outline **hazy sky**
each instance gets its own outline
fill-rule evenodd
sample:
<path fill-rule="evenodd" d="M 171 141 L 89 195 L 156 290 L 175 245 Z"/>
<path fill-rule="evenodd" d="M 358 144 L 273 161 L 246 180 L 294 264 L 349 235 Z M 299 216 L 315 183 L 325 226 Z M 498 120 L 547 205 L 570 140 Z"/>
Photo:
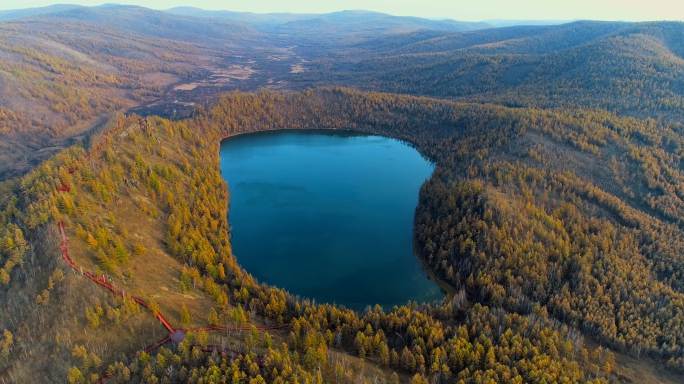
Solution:
<path fill-rule="evenodd" d="M 684 20 L 684 0 L 123 0 L 115 1 L 81 0 L 64 0 L 60 3 L 74 3 L 86 5 L 97 5 L 105 2 L 127 4 L 134 4 L 161 9 L 183 5 L 188 5 L 208 9 L 219 9 L 258 12 L 273 12 L 318 13 L 352 9 L 364 9 L 384 12 L 396 15 L 408 15 L 435 18 L 449 18 L 461 20 L 510 19 L 526 19 L 566 20 L 577 19 L 625 20 Z M 11 9 L 50 5 L 57 1 L 33 0 L 0 0 L 0 9 Z"/>

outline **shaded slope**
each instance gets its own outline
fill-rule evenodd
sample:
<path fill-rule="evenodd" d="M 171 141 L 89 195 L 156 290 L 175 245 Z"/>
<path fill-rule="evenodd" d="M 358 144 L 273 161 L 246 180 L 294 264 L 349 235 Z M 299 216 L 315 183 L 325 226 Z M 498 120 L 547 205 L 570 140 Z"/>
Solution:
<path fill-rule="evenodd" d="M 381 54 L 374 53 L 374 42 L 360 46 L 359 59 L 352 61 L 341 58 L 311 65 L 312 73 L 301 74 L 302 78 L 315 79 L 319 74 L 325 78 L 322 82 L 348 83 L 366 88 L 453 98 L 466 98 L 512 105 L 530 105 L 542 107 L 576 106 L 598 108 L 645 117 L 659 116 L 680 120 L 684 91 L 681 37 L 684 30 L 683 23 L 636 23 L 578 22 L 557 26 L 533 27 L 515 27 L 435 36 L 416 34 L 376 42 Z"/>

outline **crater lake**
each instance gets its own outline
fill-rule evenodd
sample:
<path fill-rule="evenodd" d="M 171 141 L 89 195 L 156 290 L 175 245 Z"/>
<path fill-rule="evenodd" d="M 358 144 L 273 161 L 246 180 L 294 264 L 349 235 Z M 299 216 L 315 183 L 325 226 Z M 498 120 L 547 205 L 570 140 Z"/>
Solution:
<path fill-rule="evenodd" d="M 410 301 L 427 302 L 440 299 L 442 294 L 437 284 L 430 280 L 420 261 L 413 252 L 413 227 L 415 210 L 421 185 L 432 174 L 434 166 L 409 145 L 395 139 L 336 131 L 305 131 L 283 130 L 234 136 L 223 141 L 220 148 L 221 172 L 229 187 L 229 217 L 233 253 L 242 267 L 262 282 L 285 289 L 293 294 L 320 302 L 340 304 L 355 309 L 377 304 L 387 308 Z"/>

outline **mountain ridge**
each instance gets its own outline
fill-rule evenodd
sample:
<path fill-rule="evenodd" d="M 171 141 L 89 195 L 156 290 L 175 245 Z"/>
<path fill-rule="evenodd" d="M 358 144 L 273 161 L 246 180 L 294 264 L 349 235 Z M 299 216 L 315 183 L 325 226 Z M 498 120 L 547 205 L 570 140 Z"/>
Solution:
<path fill-rule="evenodd" d="M 674 111 L 682 105 L 684 93 L 681 81 L 684 69 L 681 65 L 682 46 L 679 37 L 684 35 L 684 22 L 623 23 L 582 21 L 556 26 L 513 27 L 469 32 L 425 35 L 397 35 L 398 42 L 383 41 L 386 49 L 378 53 L 373 51 L 373 41 L 360 45 L 355 60 L 336 59 L 320 63 L 322 70 L 340 76 L 329 81 L 335 83 L 349 83 L 368 89 L 405 93 L 416 93 L 428 96 L 495 101 L 509 105 L 521 104 L 545 107 L 576 106 L 607 109 L 638 116 L 657 116 L 681 122 L 681 116 Z M 310 77 L 315 78 L 317 74 L 315 64 Z"/>

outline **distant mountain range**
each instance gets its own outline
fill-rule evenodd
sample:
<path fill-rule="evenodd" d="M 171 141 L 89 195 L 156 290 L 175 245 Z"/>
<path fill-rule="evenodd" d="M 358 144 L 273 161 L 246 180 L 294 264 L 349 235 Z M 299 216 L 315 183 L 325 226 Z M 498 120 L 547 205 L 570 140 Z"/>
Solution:
<path fill-rule="evenodd" d="M 42 16 L 40 15 L 53 14 L 76 9 L 83 7 L 76 5 L 60 4 L 58 5 L 53 5 L 44 7 L 30 8 L 11 10 L 0 10 L 0 20 L 14 20 L 29 17 Z"/>
<path fill-rule="evenodd" d="M 93 7 L 65 4 L 43 7 L 0 11 L 0 20 L 14 20 L 39 16 L 53 15 L 63 17 L 75 16 L 79 13 L 88 14 L 98 13 L 103 11 L 136 12 L 143 10 L 147 12 L 156 12 L 178 16 L 201 17 L 254 25 L 267 30 L 278 27 L 296 29 L 311 26 L 325 26 L 337 28 L 343 27 L 347 30 L 351 30 L 355 27 L 363 26 L 367 23 L 373 23 L 377 29 L 387 30 L 393 27 L 397 30 L 434 29 L 448 31 L 461 31 L 487 28 L 495 25 L 483 22 L 465 22 L 446 19 L 442 20 L 437 20 L 414 17 L 394 16 L 382 13 L 359 10 L 351 10 L 322 14 L 267 13 L 263 14 L 246 12 L 222 11 L 211 11 L 193 7 L 176 7 L 161 11 L 157 11 L 142 7 L 112 4 L 107 4 Z"/>

